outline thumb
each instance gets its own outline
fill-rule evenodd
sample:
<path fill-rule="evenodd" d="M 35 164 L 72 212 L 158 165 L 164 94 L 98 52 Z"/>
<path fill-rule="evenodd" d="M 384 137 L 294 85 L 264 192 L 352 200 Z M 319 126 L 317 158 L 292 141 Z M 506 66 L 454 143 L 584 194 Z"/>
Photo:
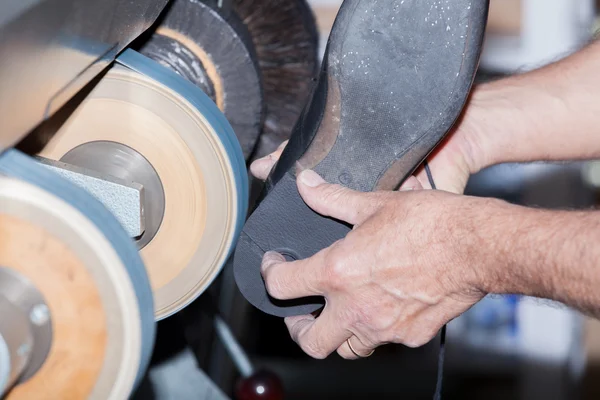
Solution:
<path fill-rule="evenodd" d="M 309 207 L 319 214 L 341 220 L 353 225 L 360 224 L 378 210 L 382 204 L 382 200 L 380 194 L 373 192 L 365 193 L 353 190 L 340 185 L 328 183 L 314 171 L 310 170 L 304 170 L 298 176 L 297 183 L 298 189 L 303 199 Z"/>

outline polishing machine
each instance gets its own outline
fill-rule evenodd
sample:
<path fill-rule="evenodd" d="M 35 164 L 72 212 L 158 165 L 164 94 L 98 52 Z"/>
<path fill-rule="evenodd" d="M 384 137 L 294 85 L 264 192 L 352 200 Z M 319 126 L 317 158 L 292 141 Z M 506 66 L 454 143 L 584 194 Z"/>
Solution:
<path fill-rule="evenodd" d="M 196 85 L 170 69 L 128 47 L 157 20 L 169 0 L 10 0 L 0 3 L 0 396 L 8 399 L 59 398 L 126 399 L 146 372 L 154 344 L 156 321 L 176 313 L 197 298 L 215 279 L 233 248 L 246 215 L 248 186 L 244 155 L 229 122 L 212 100 Z"/>

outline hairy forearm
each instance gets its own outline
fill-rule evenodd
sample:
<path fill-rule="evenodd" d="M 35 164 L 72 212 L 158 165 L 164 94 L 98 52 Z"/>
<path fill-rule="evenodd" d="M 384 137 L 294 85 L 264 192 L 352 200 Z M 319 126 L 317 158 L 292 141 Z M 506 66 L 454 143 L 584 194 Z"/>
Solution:
<path fill-rule="evenodd" d="M 484 237 L 487 245 L 482 247 L 487 254 L 481 254 L 485 259 L 485 272 L 481 275 L 482 289 L 487 292 L 500 293 L 512 293 L 556 300 L 600 318 L 600 211 L 555 211 L 535 209 L 512 205 L 494 200 L 486 200 L 487 204 L 481 211 L 486 224 L 480 224 Z"/>
<path fill-rule="evenodd" d="M 600 42 L 595 42 L 583 50 L 559 62 L 535 71 L 481 85 L 475 89 L 465 116 L 478 148 L 474 149 L 474 155 L 480 168 L 504 162 L 550 161 L 598 158 L 600 153 Z"/>

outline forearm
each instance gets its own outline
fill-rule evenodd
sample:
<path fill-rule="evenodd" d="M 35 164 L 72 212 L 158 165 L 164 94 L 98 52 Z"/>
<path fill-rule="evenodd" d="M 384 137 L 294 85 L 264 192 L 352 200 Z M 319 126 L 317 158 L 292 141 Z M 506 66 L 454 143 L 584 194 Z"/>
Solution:
<path fill-rule="evenodd" d="M 486 221 L 481 230 L 490 229 L 485 239 L 487 245 L 482 247 L 490 254 L 481 254 L 486 259 L 481 281 L 483 291 L 498 293 L 512 293 L 557 300 L 600 318 L 600 211 L 554 211 L 534 209 L 511 205 L 497 201 L 488 201 Z"/>
<path fill-rule="evenodd" d="M 470 105 L 464 117 L 475 138 L 476 147 L 473 151 L 479 168 L 505 162 L 549 161 L 600 158 L 600 42 L 595 42 L 583 50 L 566 59 L 539 70 L 481 85 L 474 90 Z"/>

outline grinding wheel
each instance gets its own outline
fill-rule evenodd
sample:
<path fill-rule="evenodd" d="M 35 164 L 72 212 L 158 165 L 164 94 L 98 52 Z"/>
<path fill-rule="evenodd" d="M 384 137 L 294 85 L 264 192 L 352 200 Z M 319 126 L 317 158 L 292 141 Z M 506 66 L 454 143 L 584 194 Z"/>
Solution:
<path fill-rule="evenodd" d="M 224 16 L 214 7 L 198 0 L 173 0 L 149 38 L 142 42 L 138 49 L 141 53 L 171 69 L 198 86 L 214 101 L 227 118 L 238 138 L 246 159 L 251 154 L 262 128 L 263 120 L 263 98 L 260 68 L 257 63 L 251 36 L 244 25 L 235 14 Z"/>
<path fill-rule="evenodd" d="M 125 170 L 120 167 L 130 156 L 148 166 L 143 177 L 129 176 L 134 181 L 157 181 L 146 194 L 146 208 L 152 223 L 137 242 L 153 288 L 156 319 L 162 319 L 185 307 L 205 290 L 221 270 L 234 245 L 246 215 L 247 203 L 247 173 L 240 147 L 230 126 L 212 101 L 198 88 L 175 73 L 132 50 L 128 50 L 118 58 L 118 64 L 112 67 L 47 142 L 40 155 L 50 159 L 64 161 L 110 175 Z"/>
<path fill-rule="evenodd" d="M 103 207 L 88 194 L 39 166 L 30 158 L 14 150 L 9 150 L 0 156 L 0 267 L 26 279 L 39 291 L 48 308 L 51 322 L 51 340 L 47 354 L 36 371 L 8 392 L 7 399 L 116 399 L 127 398 L 143 376 L 151 356 L 155 332 L 151 289 L 141 260 L 122 227 Z"/>

